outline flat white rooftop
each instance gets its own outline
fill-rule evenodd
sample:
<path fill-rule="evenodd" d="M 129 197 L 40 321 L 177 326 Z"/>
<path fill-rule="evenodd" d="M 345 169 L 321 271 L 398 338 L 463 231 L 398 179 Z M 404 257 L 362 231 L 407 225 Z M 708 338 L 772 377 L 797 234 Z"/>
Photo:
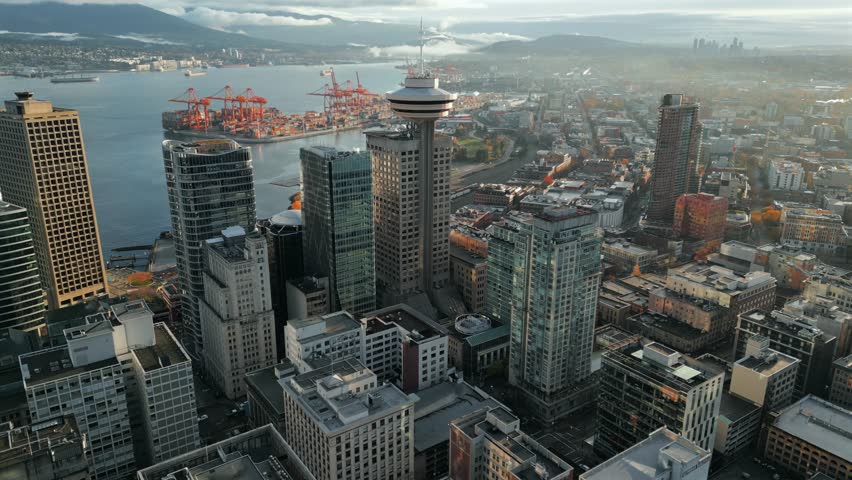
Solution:
<path fill-rule="evenodd" d="M 661 428 L 651 434 L 648 438 L 592 469 L 580 475 L 580 480 L 655 480 L 667 469 L 659 463 L 660 452 L 664 452 L 669 458 L 684 464 L 705 459 L 708 463 L 711 454 L 675 433 L 665 428 Z"/>
<path fill-rule="evenodd" d="M 852 412 L 812 395 L 808 395 L 782 411 L 781 415 L 776 419 L 773 426 L 785 432 L 849 462 L 852 462 Z"/>

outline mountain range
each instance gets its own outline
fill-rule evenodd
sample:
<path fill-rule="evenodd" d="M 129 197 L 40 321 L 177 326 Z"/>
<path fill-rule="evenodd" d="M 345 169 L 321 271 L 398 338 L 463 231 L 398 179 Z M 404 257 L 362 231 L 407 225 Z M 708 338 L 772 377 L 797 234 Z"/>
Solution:
<path fill-rule="evenodd" d="M 398 58 L 415 55 L 418 29 L 414 24 L 347 20 L 328 15 L 304 15 L 287 11 L 235 11 L 198 7 L 179 10 L 177 16 L 138 4 L 74 4 L 46 2 L 29 4 L 0 4 L 0 40 L 76 41 L 103 44 L 153 44 L 191 47 L 200 46 L 218 48 L 267 48 L 279 50 L 323 52 L 330 48 L 336 51 L 360 52 L 361 56 L 390 57 Z M 522 21 L 472 21 L 429 29 L 428 38 L 429 55 L 439 56 L 480 51 L 498 54 L 555 54 L 573 51 L 611 51 L 643 45 L 666 45 L 690 49 L 694 37 L 700 36 L 726 44 L 736 37 L 746 42 L 746 49 L 776 45 L 850 45 L 849 32 L 837 28 L 836 22 L 818 30 L 794 21 L 700 14 L 647 13 L 649 14 L 527 18 Z"/>
<path fill-rule="evenodd" d="M 111 44 L 130 43 L 145 43 L 149 44 L 244 48 L 249 47 L 270 48 L 287 46 L 281 42 L 211 29 L 139 4 L 80 4 L 76 5 L 52 2 L 30 4 L 0 4 L 0 37 L 40 39 L 46 41 L 88 41 L 107 42 Z"/>

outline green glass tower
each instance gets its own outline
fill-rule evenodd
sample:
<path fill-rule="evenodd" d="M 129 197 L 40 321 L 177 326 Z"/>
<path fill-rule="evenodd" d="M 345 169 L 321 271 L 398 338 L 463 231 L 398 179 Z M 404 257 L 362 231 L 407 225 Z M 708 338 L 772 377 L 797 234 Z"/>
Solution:
<path fill-rule="evenodd" d="M 302 192 L 303 248 L 306 274 L 328 277 L 331 290 L 331 311 L 344 310 L 356 316 L 373 310 L 376 306 L 371 156 L 369 152 L 341 151 L 328 147 L 315 146 L 301 149 Z"/>

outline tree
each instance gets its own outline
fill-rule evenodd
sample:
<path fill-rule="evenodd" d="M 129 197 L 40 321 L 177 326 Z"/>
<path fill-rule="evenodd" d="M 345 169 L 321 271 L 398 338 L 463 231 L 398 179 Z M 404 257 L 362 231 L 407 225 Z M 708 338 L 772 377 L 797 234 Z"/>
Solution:
<path fill-rule="evenodd" d="M 486 162 L 488 160 L 488 156 L 487 151 L 483 148 L 476 151 L 475 157 L 476 161 L 482 163 L 482 162 Z"/>
<path fill-rule="evenodd" d="M 127 281 L 130 286 L 134 287 L 138 287 L 150 285 L 153 281 L 153 274 L 150 272 L 134 272 L 127 276 Z"/>
<path fill-rule="evenodd" d="M 772 225 L 778 225 L 780 221 L 781 216 L 781 212 L 782 211 L 767 207 L 769 208 L 764 209 L 762 216 L 762 220 L 767 224 Z"/>
<path fill-rule="evenodd" d="M 639 263 L 636 263 L 633 268 L 632 273 L 633 276 L 641 276 L 642 274 L 640 267 L 638 264 Z"/>

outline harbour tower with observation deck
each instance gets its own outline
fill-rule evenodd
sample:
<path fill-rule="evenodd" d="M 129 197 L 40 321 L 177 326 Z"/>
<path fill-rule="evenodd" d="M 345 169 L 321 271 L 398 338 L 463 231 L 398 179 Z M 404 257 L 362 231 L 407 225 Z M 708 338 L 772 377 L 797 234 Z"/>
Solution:
<path fill-rule="evenodd" d="M 389 143 L 389 137 L 380 142 L 367 142 L 380 147 L 373 150 L 378 162 L 396 160 L 402 166 L 416 157 L 415 178 L 392 175 L 386 181 L 412 184 L 386 190 L 400 193 L 390 202 L 397 204 L 392 206 L 389 213 L 411 213 L 413 222 L 406 222 L 399 218 L 400 230 L 388 229 L 396 237 L 395 242 L 401 242 L 402 227 L 410 228 L 416 243 L 398 248 L 386 255 L 381 255 L 382 222 L 395 220 L 381 218 L 383 210 L 379 204 L 376 213 L 377 259 L 384 257 L 387 268 L 377 264 L 377 279 L 391 285 L 409 285 L 415 290 L 425 291 L 431 298 L 436 290 L 442 288 L 449 282 L 449 220 L 450 198 L 449 183 L 451 144 L 435 139 L 435 124 L 437 120 L 448 115 L 458 95 L 439 88 L 439 79 L 424 71 L 421 41 L 421 57 L 419 73 L 407 77 L 401 89 L 385 94 L 392 110 L 397 116 L 411 123 L 408 144 L 414 143 L 415 150 L 397 148 Z M 380 186 L 374 193 L 379 203 L 384 189 Z M 400 291 L 403 295 L 412 292 Z M 404 192 L 417 193 L 413 195 Z"/>

